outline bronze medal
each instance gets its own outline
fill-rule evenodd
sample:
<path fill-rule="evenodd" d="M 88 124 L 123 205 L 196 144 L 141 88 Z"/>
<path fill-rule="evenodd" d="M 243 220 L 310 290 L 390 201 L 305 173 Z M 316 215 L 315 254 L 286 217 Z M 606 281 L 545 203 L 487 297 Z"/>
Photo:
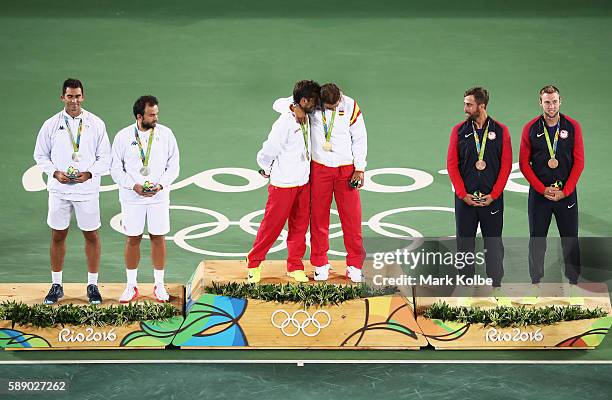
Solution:
<path fill-rule="evenodd" d="M 557 159 L 553 158 L 552 158 L 548 160 L 548 164 L 549 168 L 554 169 L 556 169 L 558 167 L 559 163 Z"/>
<path fill-rule="evenodd" d="M 483 160 L 478 160 L 475 164 L 476 169 L 480 171 L 486 169 L 486 162 Z"/>

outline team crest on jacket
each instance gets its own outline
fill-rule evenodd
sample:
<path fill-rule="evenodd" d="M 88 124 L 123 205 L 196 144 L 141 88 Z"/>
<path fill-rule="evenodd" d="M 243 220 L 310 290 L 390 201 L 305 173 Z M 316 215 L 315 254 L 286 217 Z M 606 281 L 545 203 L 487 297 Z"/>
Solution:
<path fill-rule="evenodd" d="M 492 131 L 488 133 L 488 139 L 491 140 L 495 140 L 496 138 L 496 133 L 493 131 Z"/>
<path fill-rule="evenodd" d="M 339 116 L 344 116 L 345 112 L 346 111 L 342 108 L 340 108 L 339 111 Z"/>
<path fill-rule="evenodd" d="M 565 139 L 568 137 L 568 131 L 566 130 L 561 130 L 560 133 L 560 138 Z"/>

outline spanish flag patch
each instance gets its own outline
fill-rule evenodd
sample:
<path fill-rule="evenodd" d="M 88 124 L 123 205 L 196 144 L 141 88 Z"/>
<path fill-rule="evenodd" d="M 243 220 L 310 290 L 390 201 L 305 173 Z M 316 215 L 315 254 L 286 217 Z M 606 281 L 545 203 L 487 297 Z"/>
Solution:
<path fill-rule="evenodd" d="M 359 116 L 360 116 L 361 112 L 359 105 L 358 105 L 355 100 L 354 105 L 354 107 L 352 115 L 351 114 L 349 126 L 352 126 L 356 121 Z"/>

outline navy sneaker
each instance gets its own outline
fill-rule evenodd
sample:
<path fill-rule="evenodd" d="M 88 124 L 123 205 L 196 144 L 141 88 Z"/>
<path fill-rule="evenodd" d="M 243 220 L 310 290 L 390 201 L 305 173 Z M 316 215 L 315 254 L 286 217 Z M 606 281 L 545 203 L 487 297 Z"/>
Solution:
<path fill-rule="evenodd" d="M 101 304 L 102 302 L 102 298 L 98 289 L 97 285 L 91 284 L 90 283 L 87 287 L 87 295 L 90 304 Z"/>
<path fill-rule="evenodd" d="M 52 284 L 51 288 L 50 289 L 43 302 L 43 304 L 48 304 L 46 305 L 55 304 L 64 296 L 63 288 L 62 285 L 58 284 Z"/>

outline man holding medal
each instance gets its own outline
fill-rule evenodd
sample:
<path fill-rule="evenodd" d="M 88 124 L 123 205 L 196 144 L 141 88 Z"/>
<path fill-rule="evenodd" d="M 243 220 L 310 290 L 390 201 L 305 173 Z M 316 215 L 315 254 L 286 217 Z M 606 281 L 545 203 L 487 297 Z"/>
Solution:
<path fill-rule="evenodd" d="M 82 230 L 85 240 L 85 249 L 88 271 L 88 284 L 86 292 L 89 302 L 93 304 L 101 304 L 102 298 L 97 287 L 100 258 L 100 242 L 98 232 L 100 225 L 99 194 L 101 176 L 107 174 L 110 166 L 110 144 L 104 122 L 95 115 L 83 109 L 80 104 L 85 100 L 83 85 L 78 79 L 67 79 L 63 84 L 61 99 L 64 104 L 64 109 L 44 122 L 39 132 L 34 152 L 34 158 L 39 168 L 48 175 L 49 208 L 47 222 L 52 231 L 50 255 L 51 255 L 52 286 L 44 300 L 44 304 L 55 304 L 63 297 L 62 271 L 66 249 L 66 242 L 72 211 L 75 213 L 78 227 Z"/>
<path fill-rule="evenodd" d="M 579 123 L 566 115 L 560 113 L 561 100 L 559 91 L 553 84 L 540 89 L 540 103 L 543 113 L 526 124 L 522 133 L 520 153 L 520 168 L 524 176 L 530 184 L 528 204 L 528 212 L 530 236 L 529 249 L 529 270 L 536 298 L 541 278 L 544 276 L 544 261 L 546 249 L 546 239 L 553 214 L 561 239 L 565 266 L 565 274 L 569 281 L 571 290 L 577 284 L 580 272 L 580 251 L 578 241 L 578 200 L 576 190 L 576 185 L 584 168 L 584 151 L 581 127 Z M 580 303 L 580 297 L 570 296 L 570 301 Z"/>
<path fill-rule="evenodd" d="M 248 283 L 258 283 L 261 278 L 262 263 L 267 253 L 280 234 L 286 222 L 289 221 L 287 243 L 288 252 L 287 267 L 287 275 L 297 282 L 305 282 L 309 280 L 305 273 L 302 259 L 306 249 L 306 233 L 309 225 L 310 207 L 310 186 L 309 182 L 311 153 L 310 138 L 311 125 L 308 116 L 303 123 L 298 123 L 291 114 L 284 113 L 279 116 L 257 156 L 257 162 L 261 169 L 260 173 L 265 177 L 270 179 L 264 217 L 259 228 L 252 248 L 247 257 L 248 267 Z M 304 80 L 296 83 L 293 92 L 293 101 L 308 113 L 313 112 L 318 102 L 320 87 L 315 81 Z"/>
<path fill-rule="evenodd" d="M 168 302 L 169 296 L 164 285 L 164 271 L 166 260 L 166 251 L 165 236 L 170 230 L 169 212 L 170 198 L 170 187 L 179 174 L 179 151 L 176 139 L 171 129 L 158 123 L 158 99 L 153 96 L 142 96 L 134 103 L 133 112 L 136 122 L 118 132 L 113 142 L 111 172 L 113 180 L 118 184 L 122 215 L 122 225 L 127 236 L 125 248 L 125 258 L 127 281 L 126 288 L 119 300 L 122 304 L 136 300 L 139 294 L 137 284 L 137 269 L 140 259 L 140 245 L 146 222 L 151 244 L 151 257 L 154 270 L 154 278 L 155 282 L 154 295 L 159 302 Z"/>
<path fill-rule="evenodd" d="M 479 224 L 481 229 L 487 251 L 485 257 L 487 277 L 491 279 L 499 302 L 507 299 L 500 300 L 499 291 L 504 273 L 503 268 L 504 247 L 501 239 L 503 227 L 503 191 L 512 168 L 512 151 L 510 134 L 506 126 L 488 116 L 487 109 L 489 99 L 488 90 L 475 86 L 464 93 L 464 109 L 466 120 L 456 125 L 451 131 L 447 160 L 447 169 L 455 191 L 455 211 L 457 244 L 459 252 L 473 253 L 475 249 L 475 237 Z M 466 276 L 473 277 L 476 269 L 473 263 L 469 263 L 463 271 Z"/>
<path fill-rule="evenodd" d="M 312 129 L 311 141 L 312 145 L 311 183 L 311 262 L 315 267 L 314 279 L 318 281 L 328 280 L 330 267 L 327 255 L 329 248 L 329 226 L 331 202 L 335 198 L 344 238 L 344 242 L 347 253 L 346 262 L 347 266 L 345 276 L 353 282 L 363 282 L 362 268 L 365 257 L 361 227 L 362 214 L 359 190 L 363 185 L 367 151 L 367 133 L 362 112 L 355 100 L 343 94 L 335 83 L 328 83 L 321 87 L 321 106 L 310 116 Z M 277 112 L 286 113 L 289 106 L 287 99 L 278 99 L 273 107 Z M 298 121 L 304 118 L 304 110 L 300 110 L 300 104 L 291 105 Z"/>

